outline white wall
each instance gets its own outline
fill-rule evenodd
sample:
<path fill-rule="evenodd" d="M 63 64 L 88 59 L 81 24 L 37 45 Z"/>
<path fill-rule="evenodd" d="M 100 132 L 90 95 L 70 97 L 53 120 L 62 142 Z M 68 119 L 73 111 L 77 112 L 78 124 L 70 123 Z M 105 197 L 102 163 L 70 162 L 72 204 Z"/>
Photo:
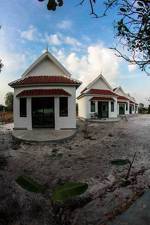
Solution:
<path fill-rule="evenodd" d="M 135 110 L 135 114 L 138 114 L 138 106 L 137 104 L 137 109 Z"/>
<path fill-rule="evenodd" d="M 77 101 L 78 103 L 78 110 L 79 114 L 78 112 L 79 117 L 86 119 L 90 119 L 91 117 L 91 103 L 90 99 L 95 96 L 85 96 L 81 98 Z M 108 117 L 111 118 L 116 118 L 117 116 L 117 99 L 118 98 L 114 97 L 114 112 L 111 112 L 111 101 L 109 101 L 109 110 Z M 98 103 L 96 100 L 95 105 L 95 111 L 97 114 L 98 110 Z"/>
<path fill-rule="evenodd" d="M 25 128 L 31 130 L 32 128 L 32 121 L 31 102 L 31 98 L 27 98 L 27 117 L 20 117 L 20 101 L 18 97 L 15 96 L 24 90 L 37 89 L 51 89 L 62 88 L 69 93 L 70 93 L 71 96 L 68 97 L 68 117 L 60 117 L 59 114 L 59 98 L 57 97 L 55 97 L 54 106 L 55 104 L 55 129 L 68 128 L 76 128 L 76 98 L 75 100 L 76 94 L 76 88 L 74 87 L 62 87 L 54 86 L 52 87 L 32 87 L 26 88 L 28 87 L 20 88 L 15 88 L 14 93 L 14 128 L 23 128 L 21 129 Z"/>
<path fill-rule="evenodd" d="M 37 65 L 26 75 L 26 77 L 31 76 L 38 76 L 47 75 L 60 76 L 65 75 L 63 71 L 48 58 L 45 59 Z"/>
<path fill-rule="evenodd" d="M 32 129 L 32 125 L 31 110 L 31 98 L 28 98 L 27 101 L 27 117 L 20 117 L 20 99 L 15 97 L 16 95 L 16 91 L 14 91 L 14 101 L 13 105 L 14 103 L 13 110 L 14 124 L 14 128 L 23 129 L 27 129 L 31 130 Z"/>
<path fill-rule="evenodd" d="M 117 99 L 115 96 L 114 101 L 115 99 L 114 104 L 114 112 L 111 112 L 111 101 L 109 101 L 109 118 L 116 118 L 117 116 Z"/>
<path fill-rule="evenodd" d="M 91 99 L 91 96 L 85 96 L 77 100 L 78 106 L 78 116 L 82 118 L 86 118 L 84 119 L 90 118 L 90 110 L 89 99 Z"/>

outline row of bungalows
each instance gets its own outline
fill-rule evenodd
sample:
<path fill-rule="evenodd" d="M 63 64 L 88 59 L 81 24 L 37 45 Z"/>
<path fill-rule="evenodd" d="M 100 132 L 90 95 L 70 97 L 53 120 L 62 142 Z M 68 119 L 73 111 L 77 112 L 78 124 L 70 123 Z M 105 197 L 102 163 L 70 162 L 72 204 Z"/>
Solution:
<path fill-rule="evenodd" d="M 9 83 L 10 87 L 14 88 L 13 114 L 14 118 L 14 129 L 25 130 L 23 129 L 31 130 L 35 128 L 51 128 L 56 130 L 65 129 L 72 129 L 76 128 L 76 90 L 81 84 L 81 82 L 73 78 L 67 69 L 48 51 L 46 51 L 22 74 L 21 78 Z M 120 87 L 114 90 L 111 87 L 102 75 L 101 75 L 87 86 L 81 93 L 77 99 L 79 106 L 79 117 L 84 118 L 90 118 L 97 115 L 98 118 L 114 118 L 121 114 L 137 113 L 137 105 L 134 99 L 124 93 Z"/>
<path fill-rule="evenodd" d="M 81 92 L 77 99 L 78 103 L 78 115 L 80 118 L 87 119 L 95 118 L 98 119 L 116 118 L 120 116 L 139 113 L 138 112 L 138 105 L 133 97 L 123 91 L 124 90 L 120 87 L 113 89 L 110 85 L 102 75 L 100 75 L 85 88 Z"/>

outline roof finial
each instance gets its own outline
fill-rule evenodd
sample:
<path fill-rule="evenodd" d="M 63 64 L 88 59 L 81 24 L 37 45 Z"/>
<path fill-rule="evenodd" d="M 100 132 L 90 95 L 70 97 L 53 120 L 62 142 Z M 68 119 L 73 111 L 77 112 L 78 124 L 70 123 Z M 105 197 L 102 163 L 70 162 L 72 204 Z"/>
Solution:
<path fill-rule="evenodd" d="M 48 44 L 47 42 L 46 49 L 47 54 L 48 52 Z"/>

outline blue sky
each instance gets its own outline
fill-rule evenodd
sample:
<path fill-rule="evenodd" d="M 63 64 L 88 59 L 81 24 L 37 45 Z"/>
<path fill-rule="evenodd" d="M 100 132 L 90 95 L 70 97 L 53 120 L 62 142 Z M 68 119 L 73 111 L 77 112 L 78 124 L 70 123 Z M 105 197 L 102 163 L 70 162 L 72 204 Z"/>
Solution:
<path fill-rule="evenodd" d="M 7 86 L 8 82 L 19 78 L 26 68 L 43 52 L 48 44 L 49 51 L 57 57 L 72 74 L 73 77 L 82 80 L 84 86 L 102 72 L 106 79 L 110 82 L 113 87 L 121 85 L 126 92 L 129 92 L 136 97 L 138 101 L 147 103 L 147 99 L 150 94 L 149 85 L 150 87 L 150 77 L 149 77 L 134 66 L 128 65 L 128 63 L 116 57 L 113 52 L 107 48 L 112 47 L 115 41 L 113 31 L 113 22 L 116 16 L 115 12 L 109 16 L 101 19 L 92 18 L 89 14 L 89 9 L 88 5 L 78 6 L 79 0 L 65 0 L 65 5 L 54 12 L 48 11 L 45 6 L 46 2 L 42 3 L 37 0 L 1 0 L 0 15 L 0 23 L 2 27 L 0 31 L 0 57 L 3 59 L 4 67 L 0 76 L 0 103 L 3 103 L 6 92 L 12 90 Z M 98 1 L 97 6 L 98 12 L 101 13 L 100 1 Z"/>

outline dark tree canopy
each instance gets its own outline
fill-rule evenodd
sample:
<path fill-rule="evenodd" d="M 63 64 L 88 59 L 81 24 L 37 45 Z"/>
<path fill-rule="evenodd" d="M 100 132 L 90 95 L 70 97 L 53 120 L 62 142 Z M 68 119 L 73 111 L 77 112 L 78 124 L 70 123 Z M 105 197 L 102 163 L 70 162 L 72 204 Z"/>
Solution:
<path fill-rule="evenodd" d="M 118 13 L 117 21 L 115 21 L 115 34 L 117 38 L 117 43 L 116 47 L 111 48 L 116 51 L 117 56 L 124 58 L 127 61 L 132 64 L 135 64 L 139 66 L 141 70 L 145 71 L 148 74 L 150 74 L 150 0 L 103 0 L 103 5 L 101 10 L 103 11 L 102 15 L 97 14 L 98 4 L 101 0 L 76 0 L 79 5 L 89 4 L 90 10 L 90 14 L 97 18 L 107 16 L 110 12 L 114 13 L 113 9 L 116 8 Z M 63 0 L 47 0 L 47 9 L 55 11 L 59 7 L 63 6 L 66 2 Z M 42 2 L 46 0 L 37 0 Z"/>

